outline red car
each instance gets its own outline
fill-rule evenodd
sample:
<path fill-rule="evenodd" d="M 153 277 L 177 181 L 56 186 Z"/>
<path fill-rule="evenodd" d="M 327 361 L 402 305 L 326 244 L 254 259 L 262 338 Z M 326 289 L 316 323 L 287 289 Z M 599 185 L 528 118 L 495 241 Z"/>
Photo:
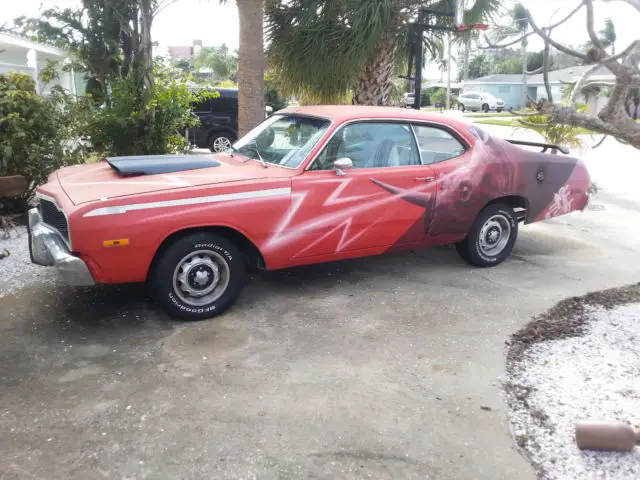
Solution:
<path fill-rule="evenodd" d="M 492 136 L 474 126 L 443 115 L 389 107 L 317 106 L 284 109 L 274 114 L 234 144 L 229 151 L 213 155 L 173 155 L 106 158 L 106 162 L 63 168 L 51 175 L 48 182 L 37 189 L 38 207 L 29 211 L 30 248 L 33 263 L 57 267 L 64 280 L 76 285 L 146 282 L 157 302 L 172 316 L 185 319 L 204 319 L 221 313 L 237 299 L 247 280 L 247 271 L 253 267 L 269 270 L 453 243 L 464 260 L 477 267 L 496 266 L 511 254 L 521 221 L 524 225 L 586 208 L 590 178 L 582 161 L 572 157 L 560 146 L 503 140 Z M 522 147 L 542 147 L 542 153 Z"/>

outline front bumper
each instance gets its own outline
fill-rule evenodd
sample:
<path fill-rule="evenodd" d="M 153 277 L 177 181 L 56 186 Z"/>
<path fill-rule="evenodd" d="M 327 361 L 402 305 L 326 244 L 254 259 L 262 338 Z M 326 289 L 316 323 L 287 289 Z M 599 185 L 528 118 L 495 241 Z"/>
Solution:
<path fill-rule="evenodd" d="M 59 275 L 66 283 L 77 286 L 89 286 L 96 284 L 87 266 L 83 260 L 71 254 L 60 234 L 42 222 L 42 218 L 38 209 L 34 208 L 29 210 L 28 215 L 29 249 L 32 262 L 39 265 L 56 267 Z"/>

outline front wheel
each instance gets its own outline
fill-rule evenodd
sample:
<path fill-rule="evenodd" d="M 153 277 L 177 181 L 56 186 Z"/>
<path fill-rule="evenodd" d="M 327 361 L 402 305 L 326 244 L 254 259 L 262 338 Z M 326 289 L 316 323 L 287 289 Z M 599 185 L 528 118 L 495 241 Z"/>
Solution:
<path fill-rule="evenodd" d="M 484 113 L 488 113 L 490 110 L 490 108 L 488 104 L 483 104 L 482 109 Z"/>
<path fill-rule="evenodd" d="M 217 316 L 233 304 L 242 291 L 246 283 L 247 273 L 245 260 L 241 252 L 225 237 L 205 232 L 201 232 L 178 238 L 159 253 L 149 277 L 148 284 L 155 300 L 170 316 L 185 320 L 200 320 Z"/>
<path fill-rule="evenodd" d="M 465 106 L 463 104 L 459 104 L 459 110 L 463 112 L 464 114 L 465 110 Z"/>
<path fill-rule="evenodd" d="M 460 256 L 470 265 L 478 267 L 488 267 L 495 266 L 503 262 L 511 253 L 517 238 L 518 230 L 518 222 L 513 210 L 509 205 L 502 203 L 490 204 L 482 210 L 474 222 L 466 238 L 455 245 Z"/>

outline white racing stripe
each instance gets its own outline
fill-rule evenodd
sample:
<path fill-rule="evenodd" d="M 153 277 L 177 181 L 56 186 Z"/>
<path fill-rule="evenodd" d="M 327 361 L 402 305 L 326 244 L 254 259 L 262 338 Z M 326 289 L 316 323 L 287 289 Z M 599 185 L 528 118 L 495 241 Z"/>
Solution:
<path fill-rule="evenodd" d="M 283 196 L 291 195 L 291 187 L 285 188 L 281 188 L 243 192 L 202 197 L 187 198 L 164 201 L 113 206 L 100 208 L 89 211 L 82 216 L 87 217 L 120 214 L 138 210 L 162 208 L 190 205 L 204 204 L 245 199 L 261 198 Z"/>

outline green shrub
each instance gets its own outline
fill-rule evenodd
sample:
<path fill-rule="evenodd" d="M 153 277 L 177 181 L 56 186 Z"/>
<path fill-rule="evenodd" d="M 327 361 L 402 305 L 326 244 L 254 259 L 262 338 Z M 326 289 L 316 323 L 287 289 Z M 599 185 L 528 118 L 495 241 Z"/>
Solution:
<path fill-rule="evenodd" d="M 51 173 L 63 165 L 82 162 L 84 148 L 75 141 L 73 133 L 77 125 L 73 120 L 72 109 L 66 108 L 67 98 L 62 90 L 54 87 L 51 99 L 46 99 L 37 94 L 35 81 L 29 76 L 14 72 L 0 75 L 0 176 L 15 175 L 24 175 L 28 183 L 28 188 L 24 195 L 11 201 L 4 200 L 3 205 L 11 210 L 24 208 L 32 196 L 36 186 L 44 182 Z"/>
<path fill-rule="evenodd" d="M 191 105 L 195 102 L 220 95 L 213 89 L 201 89 L 196 92 L 189 90 L 184 82 L 177 80 L 166 71 L 156 65 L 154 72 L 155 84 L 151 94 L 142 90 L 141 83 L 133 74 L 114 81 L 111 85 L 110 103 L 95 108 L 87 122 L 86 132 L 94 149 L 109 155 L 135 155 L 176 153 L 186 150 L 186 139 L 182 136 L 186 128 L 191 128 L 199 124 L 199 118 L 191 112 Z"/>
<path fill-rule="evenodd" d="M 425 90 L 421 91 L 421 106 L 431 106 L 431 98 L 428 91 L 423 91 Z"/>
<path fill-rule="evenodd" d="M 581 128 L 557 123 L 549 123 L 549 116 L 541 115 L 535 115 L 524 119 L 518 119 L 518 123 L 522 125 L 522 128 L 530 129 L 535 131 L 542 136 L 547 143 L 565 146 L 576 149 L 580 149 L 584 148 L 585 144 L 578 136 L 583 133 Z M 557 153 L 554 149 L 553 153 Z"/>

